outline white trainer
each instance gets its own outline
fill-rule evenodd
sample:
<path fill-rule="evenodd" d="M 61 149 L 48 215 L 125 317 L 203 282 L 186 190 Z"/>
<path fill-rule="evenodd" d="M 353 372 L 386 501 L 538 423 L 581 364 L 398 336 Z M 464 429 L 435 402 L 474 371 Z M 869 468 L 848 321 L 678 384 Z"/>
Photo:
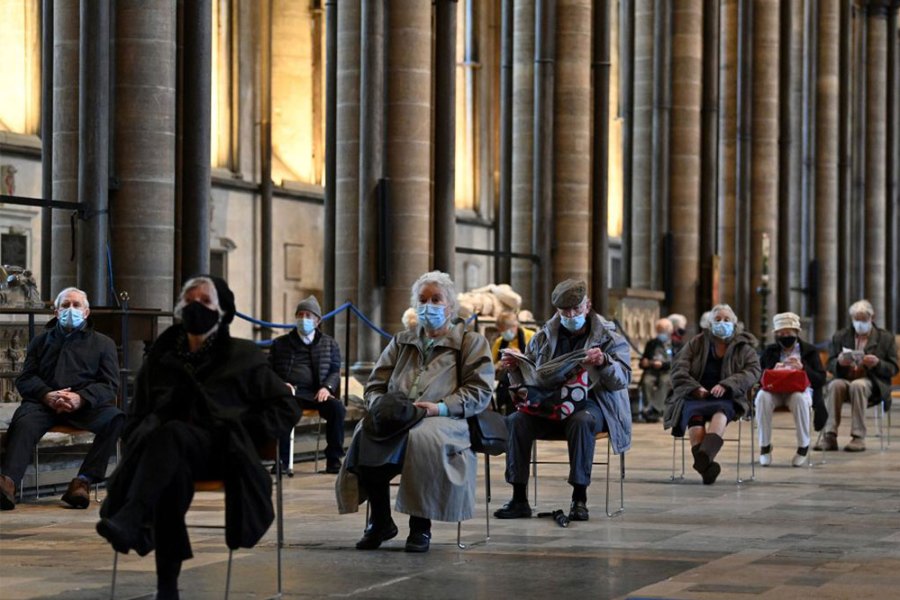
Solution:
<path fill-rule="evenodd" d="M 761 466 L 769 466 L 772 461 L 772 455 L 770 451 L 769 453 L 761 454 L 759 456 L 759 462 Z"/>
<path fill-rule="evenodd" d="M 809 458 L 808 454 L 806 455 L 795 454 L 792 460 L 792 465 L 795 467 L 800 467 L 804 466 L 807 462 Z"/>

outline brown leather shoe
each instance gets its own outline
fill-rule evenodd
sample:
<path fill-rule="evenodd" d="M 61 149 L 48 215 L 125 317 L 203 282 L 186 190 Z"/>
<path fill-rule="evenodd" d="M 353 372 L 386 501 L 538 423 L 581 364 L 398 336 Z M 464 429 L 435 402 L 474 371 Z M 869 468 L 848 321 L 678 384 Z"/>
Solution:
<path fill-rule="evenodd" d="M 88 482 L 80 478 L 76 477 L 70 483 L 67 490 L 61 500 L 74 508 L 83 509 L 87 508 L 90 503 L 90 490 Z"/>
<path fill-rule="evenodd" d="M 816 451 L 838 451 L 837 434 L 828 432 L 823 435 L 821 442 L 815 445 L 813 449 Z"/>
<path fill-rule="evenodd" d="M 15 497 L 16 487 L 14 482 L 8 477 L 4 475 L 0 475 L 0 510 L 11 510 L 15 508 Z"/>
<path fill-rule="evenodd" d="M 859 437 L 852 437 L 851 441 L 843 449 L 848 452 L 861 452 L 866 450 L 864 439 Z"/>

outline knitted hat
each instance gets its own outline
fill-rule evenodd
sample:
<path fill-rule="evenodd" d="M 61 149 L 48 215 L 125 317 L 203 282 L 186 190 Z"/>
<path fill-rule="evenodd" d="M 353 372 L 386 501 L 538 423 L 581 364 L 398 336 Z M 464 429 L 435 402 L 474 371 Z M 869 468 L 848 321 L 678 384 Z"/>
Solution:
<path fill-rule="evenodd" d="M 306 311 L 312 313 L 321 319 L 321 309 L 319 303 L 314 295 L 311 295 L 300 302 L 297 306 L 295 311 L 295 315 L 302 311 Z"/>
<path fill-rule="evenodd" d="M 794 329 L 798 330 L 801 329 L 800 317 L 797 314 L 790 312 L 776 314 L 773 318 L 773 330 L 777 331 L 783 329 Z"/>

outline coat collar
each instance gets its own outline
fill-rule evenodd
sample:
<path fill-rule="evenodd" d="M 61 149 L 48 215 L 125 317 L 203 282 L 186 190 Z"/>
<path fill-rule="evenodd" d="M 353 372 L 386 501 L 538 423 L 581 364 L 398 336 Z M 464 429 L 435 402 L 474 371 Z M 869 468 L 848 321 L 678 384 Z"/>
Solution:
<path fill-rule="evenodd" d="M 466 325 L 464 321 L 459 320 L 452 325 L 446 335 L 435 340 L 434 347 L 444 347 L 456 350 L 461 349 L 462 338 L 465 331 Z M 396 335 L 396 339 L 398 344 L 415 346 L 420 352 L 425 353 L 425 337 L 420 325 L 415 331 L 404 330 Z"/>

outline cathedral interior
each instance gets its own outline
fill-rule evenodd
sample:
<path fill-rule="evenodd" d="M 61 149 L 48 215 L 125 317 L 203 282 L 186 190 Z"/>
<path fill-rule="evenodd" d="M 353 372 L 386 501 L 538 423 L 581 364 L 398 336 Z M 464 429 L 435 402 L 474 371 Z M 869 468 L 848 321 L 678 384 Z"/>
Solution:
<path fill-rule="evenodd" d="M 193 274 L 208 273 L 228 279 L 240 314 L 232 334 L 265 342 L 293 321 L 296 302 L 314 293 L 327 313 L 351 303 L 368 321 L 339 312 L 323 326 L 339 341 L 348 373 L 366 374 L 385 344 L 368 322 L 389 333 L 399 331 L 415 278 L 431 269 L 449 273 L 488 335 L 502 304 L 482 299 L 501 288 L 538 324 L 552 316 L 551 291 L 563 278 L 586 280 L 594 310 L 617 321 L 639 352 L 659 316 L 683 314 L 692 333 L 711 306 L 726 302 L 755 337 L 771 342 L 773 314 L 790 311 L 801 315 L 803 338 L 821 346 L 850 322 L 849 305 L 864 298 L 871 302 L 877 327 L 900 333 L 900 0 L 0 0 L 0 347 L 0 406 L 18 400 L 11 389 L 30 327 L 53 316 L 47 305 L 68 285 L 83 289 L 119 341 L 124 371 L 137 369 L 144 348 L 170 319 L 181 283 Z M 708 488 L 668 482 L 677 454 L 660 428 L 636 423 L 623 514 L 566 532 L 541 519 L 524 526 L 490 521 L 491 541 L 460 552 L 452 542 L 455 526 L 438 535 L 446 541 L 425 561 L 387 552 L 366 563 L 348 547 L 364 524 L 335 515 L 329 482 L 312 473 L 286 482 L 287 558 L 304 566 L 287 572 L 285 597 L 434 597 L 582 594 L 609 598 L 890 597 L 899 581 L 897 503 L 900 493 L 886 412 L 876 440 L 862 456 L 837 456 L 806 470 L 773 469 L 751 481 Z M 91 521 L 35 499 L 35 511 L 0 517 L 0 575 L 14 598 L 98 598 L 108 590 L 107 548 L 96 539 L 51 577 L 53 547 L 78 551 Z M 220 540 L 211 534 L 199 543 L 187 598 L 218 597 L 224 564 Z M 248 571 L 234 592 L 247 598 L 268 594 L 270 538 L 238 563 Z M 153 565 L 127 557 L 125 597 L 138 597 Z M 547 482 L 547 497 L 565 494 L 562 470 Z M 494 461 L 494 500 L 506 495 L 499 461 Z M 218 515 L 220 501 L 202 496 L 199 510 Z M 359 564 L 359 580 L 326 574 Z M 483 525 L 476 519 L 464 529 L 477 538 Z M 752 440 L 744 430 L 743 465 Z"/>

